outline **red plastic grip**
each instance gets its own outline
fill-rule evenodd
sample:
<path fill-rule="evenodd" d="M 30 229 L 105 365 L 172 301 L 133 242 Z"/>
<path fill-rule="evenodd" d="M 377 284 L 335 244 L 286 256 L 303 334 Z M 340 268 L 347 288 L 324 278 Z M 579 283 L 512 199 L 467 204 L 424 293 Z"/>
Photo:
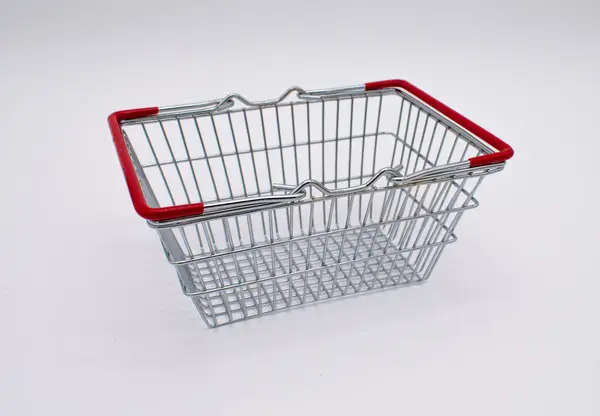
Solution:
<path fill-rule="evenodd" d="M 490 154 L 477 156 L 469 159 L 470 167 L 475 167 L 502 162 L 511 158 L 514 153 L 512 147 L 499 138 L 444 104 L 412 84 L 404 80 L 388 80 L 366 83 L 365 86 L 366 90 L 374 90 L 388 88 L 400 88 L 407 91 L 421 100 L 445 116 L 470 132 L 486 143 L 498 150 L 497 152 Z"/>
<path fill-rule="evenodd" d="M 158 221 L 198 215 L 204 213 L 204 203 L 198 203 L 167 207 L 154 208 L 148 206 L 140 184 L 132 161 L 129 155 L 122 132 L 120 123 L 124 120 L 154 115 L 158 113 L 158 107 L 151 107 L 138 109 L 119 111 L 115 112 L 108 117 L 108 121 L 113 140 L 135 210 L 142 217 L 148 220 Z"/>

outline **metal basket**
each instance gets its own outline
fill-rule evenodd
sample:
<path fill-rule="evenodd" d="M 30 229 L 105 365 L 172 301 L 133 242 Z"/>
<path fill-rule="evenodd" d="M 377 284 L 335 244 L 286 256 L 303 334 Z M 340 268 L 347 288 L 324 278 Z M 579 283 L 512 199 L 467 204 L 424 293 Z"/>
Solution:
<path fill-rule="evenodd" d="M 454 231 L 464 212 L 479 205 L 474 196 L 485 175 L 502 170 L 514 151 L 507 144 L 409 83 L 397 79 L 344 88 L 307 91 L 293 86 L 276 100 L 253 102 L 235 93 L 219 100 L 187 105 L 116 112 L 108 120 L 136 211 L 158 232 L 168 260 L 176 267 L 183 292 L 191 298 L 208 326 L 213 327 L 304 304 L 362 292 L 423 281 L 429 277 L 445 246 L 455 241 Z"/>

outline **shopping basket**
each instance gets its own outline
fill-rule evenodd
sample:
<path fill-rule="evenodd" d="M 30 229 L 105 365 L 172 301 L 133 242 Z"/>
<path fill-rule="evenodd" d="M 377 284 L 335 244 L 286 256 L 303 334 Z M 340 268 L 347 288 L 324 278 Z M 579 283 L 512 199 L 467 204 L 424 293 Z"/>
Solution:
<path fill-rule="evenodd" d="M 485 175 L 500 171 L 514 152 L 509 145 L 406 81 L 390 80 L 357 86 L 309 91 L 293 86 L 277 99 L 253 102 L 236 93 L 217 100 L 186 105 L 119 111 L 109 116 L 109 124 L 134 207 L 158 233 L 168 261 L 175 266 L 183 292 L 191 298 L 208 326 L 213 327 L 313 302 L 427 280 L 446 246 L 457 240 L 454 231 L 464 212 L 479 205 L 474 196 Z"/>

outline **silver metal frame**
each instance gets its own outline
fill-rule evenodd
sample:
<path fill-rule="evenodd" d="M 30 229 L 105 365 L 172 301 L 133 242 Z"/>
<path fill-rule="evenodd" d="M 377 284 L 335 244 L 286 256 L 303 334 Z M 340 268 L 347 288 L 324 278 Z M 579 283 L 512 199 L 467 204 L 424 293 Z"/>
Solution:
<path fill-rule="evenodd" d="M 235 93 L 219 100 L 160 108 L 157 115 L 122 121 L 122 132 L 148 204 L 155 208 L 203 201 L 206 210 L 199 216 L 147 223 L 158 231 L 167 258 L 176 268 L 184 294 L 190 296 L 208 326 L 213 327 L 304 304 L 365 291 L 424 281 L 429 277 L 445 246 L 456 240 L 454 231 L 464 212 L 479 205 L 473 196 L 486 175 L 502 170 L 505 163 L 471 168 L 468 159 L 495 150 L 412 95 L 400 89 L 365 91 L 364 85 L 333 89 L 307 91 L 294 86 L 275 100 L 253 102 Z"/>

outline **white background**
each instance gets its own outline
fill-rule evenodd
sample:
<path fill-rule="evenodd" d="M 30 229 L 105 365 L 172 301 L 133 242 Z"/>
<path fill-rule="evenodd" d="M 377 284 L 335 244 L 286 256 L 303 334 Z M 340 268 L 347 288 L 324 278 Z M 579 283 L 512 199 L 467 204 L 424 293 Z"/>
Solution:
<path fill-rule="evenodd" d="M 572 2 L 432 3 L 415 1 L 359 2 L 146 2 L 135 4 L 126 1 L 89 3 L 3 2 L 0 14 L 0 199 L 0 414 L 104 415 L 108 414 L 305 415 L 335 414 L 600 415 L 600 273 L 597 266 L 599 221 L 597 180 L 600 13 L 598 5 Z M 428 284 L 303 308 L 208 331 L 190 301 L 181 294 L 175 274 L 163 256 L 157 237 L 133 211 L 105 120 L 114 109 L 174 104 L 220 97 L 235 90 L 254 100 L 275 97 L 292 84 L 311 89 L 347 85 L 389 78 L 406 78 L 514 145 L 515 155 L 503 172 L 487 179 L 478 194 L 482 207 L 466 214 L 457 231 L 460 241 L 446 249 Z"/>

